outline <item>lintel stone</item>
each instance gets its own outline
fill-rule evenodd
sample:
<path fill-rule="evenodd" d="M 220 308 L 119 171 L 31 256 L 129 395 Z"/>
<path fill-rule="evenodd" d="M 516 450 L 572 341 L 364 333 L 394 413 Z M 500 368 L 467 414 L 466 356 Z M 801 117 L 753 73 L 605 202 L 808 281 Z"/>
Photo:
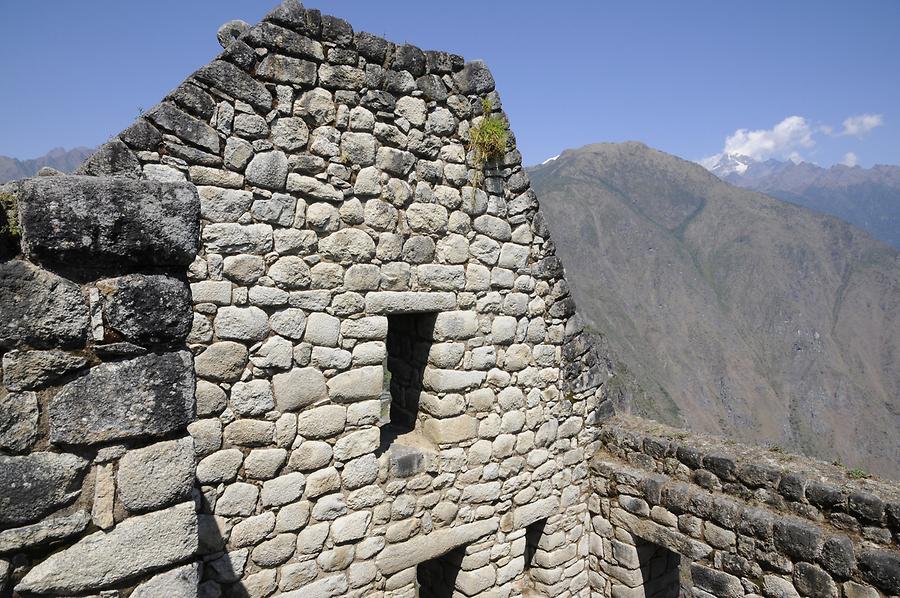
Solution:
<path fill-rule="evenodd" d="M 459 547 L 473 542 L 497 530 L 499 526 L 499 519 L 495 517 L 489 519 L 440 530 L 414 538 L 405 542 L 387 546 L 376 558 L 376 565 L 383 575 L 390 575 L 443 555 Z"/>
<path fill-rule="evenodd" d="M 456 299 L 455 294 L 447 292 L 382 291 L 384 292 L 371 292 L 366 295 L 366 311 L 370 314 L 383 314 L 387 315 L 398 314 L 423 313 L 448 310 L 456 308 Z"/>

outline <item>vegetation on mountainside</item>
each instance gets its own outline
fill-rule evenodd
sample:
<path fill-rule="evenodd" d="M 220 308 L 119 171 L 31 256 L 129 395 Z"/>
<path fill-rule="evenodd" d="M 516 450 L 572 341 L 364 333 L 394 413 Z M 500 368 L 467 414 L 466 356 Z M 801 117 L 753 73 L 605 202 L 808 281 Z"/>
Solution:
<path fill-rule="evenodd" d="M 469 150 L 474 152 L 476 165 L 476 177 L 483 176 L 483 169 L 487 163 L 498 160 L 505 155 L 509 134 L 508 126 L 506 122 L 501 116 L 492 114 L 493 107 L 490 99 L 482 99 L 482 111 L 483 115 L 480 121 L 470 128 L 470 141 Z M 475 183 L 478 186 L 480 180 Z"/>
<path fill-rule="evenodd" d="M 860 468 L 854 468 L 847 471 L 847 476 L 852 479 L 866 479 L 872 477 L 866 471 Z"/>
<path fill-rule="evenodd" d="M 17 253 L 14 249 L 18 247 L 18 241 L 21 234 L 18 221 L 18 213 L 16 199 L 13 194 L 6 192 L 0 192 L 0 256 Z"/>

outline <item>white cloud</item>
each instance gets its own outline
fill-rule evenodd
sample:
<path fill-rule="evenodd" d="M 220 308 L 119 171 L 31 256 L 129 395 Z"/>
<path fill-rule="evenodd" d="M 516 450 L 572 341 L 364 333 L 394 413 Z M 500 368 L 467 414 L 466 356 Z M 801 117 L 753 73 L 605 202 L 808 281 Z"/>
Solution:
<path fill-rule="evenodd" d="M 847 152 L 840 163 L 853 168 L 855 166 L 858 164 L 858 158 L 856 154 L 852 152 Z"/>
<path fill-rule="evenodd" d="M 884 124 L 883 115 L 866 113 L 848 117 L 843 121 L 841 131 L 827 124 L 812 123 L 804 117 L 795 115 L 787 117 L 770 129 L 739 129 L 727 137 L 721 152 L 697 161 L 704 167 L 718 171 L 728 171 L 743 172 L 746 168 L 747 160 L 740 159 L 736 162 L 733 156 L 742 155 L 756 161 L 762 161 L 772 158 L 783 160 L 790 160 L 796 163 L 807 161 L 809 155 L 816 153 L 817 138 L 821 139 L 823 135 L 834 138 L 844 136 L 854 136 L 861 138 L 874 129 Z M 858 157 L 851 151 L 844 155 L 841 163 L 854 167 L 858 162 Z"/>
<path fill-rule="evenodd" d="M 843 121 L 843 129 L 841 133 L 843 135 L 862 137 L 872 130 L 884 124 L 883 115 L 879 114 L 861 114 L 859 115 L 851 116 Z"/>
<path fill-rule="evenodd" d="M 789 116 L 770 129 L 762 129 L 756 130 L 740 129 L 726 139 L 723 152 L 727 154 L 741 154 L 757 160 L 765 160 L 772 157 L 789 157 L 794 158 L 799 156 L 797 150 L 803 148 L 807 149 L 814 146 L 813 131 L 807 120 L 800 116 Z"/>

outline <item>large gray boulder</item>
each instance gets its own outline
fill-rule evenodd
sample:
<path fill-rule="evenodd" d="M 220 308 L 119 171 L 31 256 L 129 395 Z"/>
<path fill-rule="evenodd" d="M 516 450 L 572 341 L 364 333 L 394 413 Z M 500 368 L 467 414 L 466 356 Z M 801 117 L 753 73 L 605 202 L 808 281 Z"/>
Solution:
<path fill-rule="evenodd" d="M 191 353 L 186 351 L 144 355 L 126 361 L 105 363 L 91 369 L 80 377 L 65 385 L 50 404 L 49 415 L 51 443 L 81 445 L 126 438 L 163 436 L 186 427 L 193 420 L 195 380 Z"/>
<path fill-rule="evenodd" d="M 0 456 L 0 526 L 19 525 L 35 521 L 75 499 L 81 491 L 81 479 L 88 465 L 87 461 L 75 455 L 44 452 L 39 452 L 24 456 Z"/>
<path fill-rule="evenodd" d="M 101 281 L 96 284 L 103 296 L 102 309 L 105 324 L 125 340 L 140 344 L 182 342 L 190 331 L 193 318 L 190 289 L 185 282 L 168 276 L 133 274 Z"/>
<path fill-rule="evenodd" d="M 16 591 L 58 595 L 78 594 L 112 586 L 124 580 L 161 569 L 189 559 L 198 549 L 197 517 L 193 502 L 186 502 L 164 510 L 126 519 L 109 532 L 99 531 L 84 538 L 72 546 L 54 554 L 33 568 L 16 587 Z"/>
<path fill-rule="evenodd" d="M 143 265 L 189 265 L 196 255 L 199 236 L 199 198 L 193 185 L 182 182 L 159 182 L 144 180 L 133 180 L 117 177 L 58 176 L 27 179 L 21 183 L 18 197 L 23 250 L 28 257 L 40 261 L 59 264 L 119 264 L 123 261 Z"/>
<path fill-rule="evenodd" d="M 0 329 L 0 347 L 8 349 L 29 345 L 38 348 L 79 347 L 84 345 L 89 322 L 89 309 L 79 286 L 50 272 L 38 268 L 23 260 L 11 260 L 0 264 Z"/>

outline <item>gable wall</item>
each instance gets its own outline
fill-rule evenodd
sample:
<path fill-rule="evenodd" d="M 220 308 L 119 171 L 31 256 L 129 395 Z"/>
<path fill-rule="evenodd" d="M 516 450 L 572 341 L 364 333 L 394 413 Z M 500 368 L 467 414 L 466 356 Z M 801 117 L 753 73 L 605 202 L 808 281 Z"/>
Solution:
<path fill-rule="evenodd" d="M 491 75 L 481 63 L 464 63 L 460 57 L 391 43 L 351 29 L 346 22 L 286 3 L 235 41 L 219 59 L 199 71 L 86 164 L 86 172 L 193 182 L 201 201 L 201 249 L 189 272 L 195 314 L 188 342 L 197 359 L 197 420 L 189 426 L 197 455 L 197 485 L 202 494 L 201 543 L 205 587 L 264 596 L 275 590 L 303 595 L 412 595 L 416 563 L 462 547 L 466 552 L 455 584 L 471 595 L 517 595 L 524 586 L 525 525 L 551 516 L 546 532 L 563 551 L 547 548 L 534 560 L 553 596 L 587 595 L 586 474 L 587 413 L 597 409 L 599 378 L 564 384 L 564 363 L 580 374 L 584 352 L 576 326 L 566 326 L 575 309 L 512 138 L 505 158 L 477 175 L 467 132 L 480 116 L 482 98 L 501 108 Z M 437 312 L 415 433 L 386 447 L 379 431 L 389 420 L 383 383 L 388 315 L 408 312 Z"/>

